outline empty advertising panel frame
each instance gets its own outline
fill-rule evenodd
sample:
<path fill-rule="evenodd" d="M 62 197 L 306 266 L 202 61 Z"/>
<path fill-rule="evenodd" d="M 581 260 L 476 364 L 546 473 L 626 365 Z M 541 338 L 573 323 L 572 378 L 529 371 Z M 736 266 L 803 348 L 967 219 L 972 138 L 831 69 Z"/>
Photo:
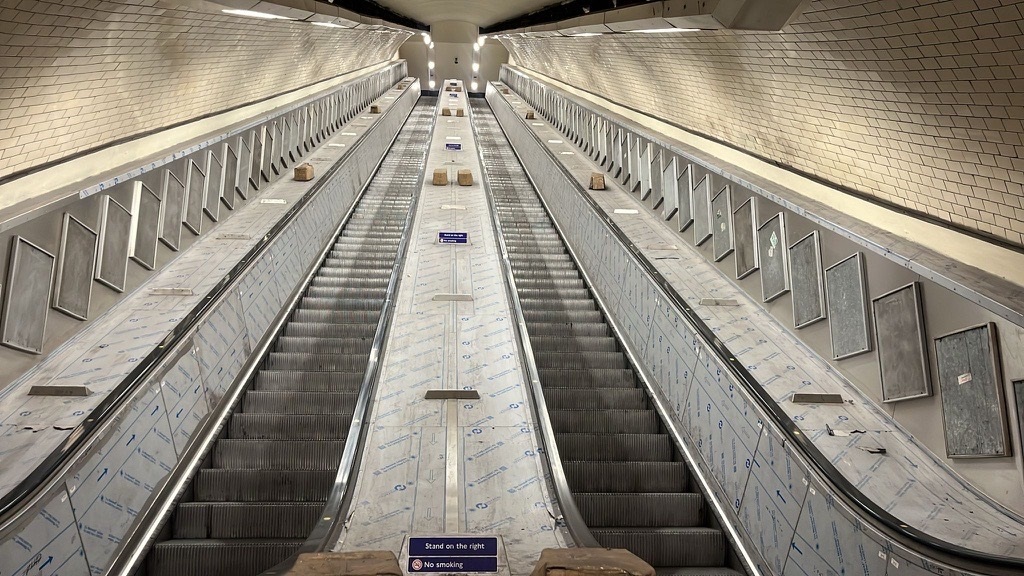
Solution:
<path fill-rule="evenodd" d="M 870 351 L 872 349 L 868 308 L 868 297 L 863 254 L 858 252 L 825 269 L 826 299 L 830 330 L 830 336 L 834 360 L 840 360 Z"/>
<path fill-rule="evenodd" d="M 18 350 L 35 354 L 42 354 L 45 340 L 45 334 L 54 270 L 55 256 L 49 252 L 20 236 L 13 236 L 12 241 L 5 293 L 0 324 L 0 344 Z"/>
<path fill-rule="evenodd" d="M 97 232 L 70 214 L 65 212 L 63 219 L 61 241 L 58 255 L 53 292 L 53 308 L 71 317 L 81 320 L 88 320 L 96 262 Z"/>
<path fill-rule="evenodd" d="M 712 198 L 711 209 L 711 222 L 713 238 L 713 249 L 715 262 L 720 262 L 734 251 L 734 232 L 732 224 L 732 201 L 731 186 L 726 185 Z"/>
<path fill-rule="evenodd" d="M 873 321 L 878 351 L 883 402 L 893 402 L 930 396 L 931 392 L 926 335 L 919 282 L 914 282 L 875 298 L 872 302 Z"/>
<path fill-rule="evenodd" d="M 132 234 L 133 214 L 109 195 L 103 197 L 101 202 L 98 244 L 95 268 L 95 280 L 119 293 L 124 292 L 127 275 L 127 268 Z"/>
<path fill-rule="evenodd" d="M 694 244 L 699 246 L 712 237 L 711 220 L 710 174 L 706 174 L 693 189 L 692 198 L 692 216 L 694 236 Z"/>
<path fill-rule="evenodd" d="M 824 319 L 826 312 L 819 231 L 813 231 L 790 246 L 789 252 L 793 315 L 794 324 L 797 329 L 802 328 Z"/>
<path fill-rule="evenodd" d="M 767 303 L 776 299 L 789 291 L 790 287 L 787 243 L 785 221 L 784 214 L 780 212 L 765 222 L 758 228 L 757 237 L 759 259 L 761 274 L 762 300 Z"/>
<path fill-rule="evenodd" d="M 752 196 L 733 211 L 733 224 L 735 252 L 736 279 L 742 279 L 750 275 L 759 268 L 759 262 L 756 223 L 757 219 L 757 198 Z"/>

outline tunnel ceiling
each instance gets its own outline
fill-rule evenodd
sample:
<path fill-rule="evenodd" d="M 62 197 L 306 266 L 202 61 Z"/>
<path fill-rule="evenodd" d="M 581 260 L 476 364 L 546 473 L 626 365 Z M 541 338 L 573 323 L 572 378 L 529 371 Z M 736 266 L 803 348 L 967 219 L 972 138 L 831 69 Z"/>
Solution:
<path fill-rule="evenodd" d="M 431 24 L 436 22 L 453 20 L 470 22 L 478 26 L 483 27 L 534 11 L 557 2 L 557 0 L 387 0 L 378 0 L 379 4 L 394 11 L 424 23 Z"/>

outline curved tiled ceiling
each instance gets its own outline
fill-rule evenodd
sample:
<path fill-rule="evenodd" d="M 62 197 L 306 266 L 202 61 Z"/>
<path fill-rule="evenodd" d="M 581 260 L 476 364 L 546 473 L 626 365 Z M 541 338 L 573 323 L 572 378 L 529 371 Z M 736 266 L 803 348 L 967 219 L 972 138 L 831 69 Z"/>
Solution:
<path fill-rule="evenodd" d="M 517 16 L 522 15 L 558 2 L 553 0 L 377 0 L 379 4 L 407 16 L 428 24 L 450 20 L 470 22 L 478 26 L 484 27 Z"/>

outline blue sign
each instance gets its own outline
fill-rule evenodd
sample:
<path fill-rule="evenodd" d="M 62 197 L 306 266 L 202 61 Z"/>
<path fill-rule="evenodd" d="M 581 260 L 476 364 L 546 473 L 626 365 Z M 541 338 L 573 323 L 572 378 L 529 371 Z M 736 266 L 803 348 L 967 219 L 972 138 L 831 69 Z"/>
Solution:
<path fill-rule="evenodd" d="M 462 151 L 462 144 L 460 143 L 446 143 L 446 150 L 451 151 Z"/>
<path fill-rule="evenodd" d="M 484 572 L 494 573 L 498 571 L 497 559 L 498 549 L 496 537 L 411 537 L 409 541 L 409 572 L 442 572 L 446 573 L 457 572 L 475 573 Z"/>
<path fill-rule="evenodd" d="M 438 231 L 438 243 L 443 244 L 468 244 L 469 236 L 467 232 L 452 232 Z"/>
<path fill-rule="evenodd" d="M 453 98 L 458 98 L 459 96 L 459 94 L 455 92 L 451 92 L 450 91 L 449 96 Z"/>

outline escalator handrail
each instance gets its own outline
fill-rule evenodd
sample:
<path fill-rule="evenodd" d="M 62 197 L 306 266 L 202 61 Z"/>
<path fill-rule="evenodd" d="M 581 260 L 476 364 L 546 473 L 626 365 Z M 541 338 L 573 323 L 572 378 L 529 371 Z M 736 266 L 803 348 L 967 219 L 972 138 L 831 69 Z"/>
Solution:
<path fill-rule="evenodd" d="M 177 504 L 177 498 L 191 480 L 220 436 L 223 429 L 248 386 L 255 377 L 301 301 L 306 289 L 331 251 L 335 240 L 342 232 L 356 210 L 362 197 L 372 182 L 374 175 L 384 160 L 383 155 L 324 247 L 313 261 L 261 339 L 254 348 L 249 361 L 232 381 L 227 393 L 216 409 L 208 415 L 205 423 L 193 433 L 177 464 L 163 484 L 156 489 L 144 508 L 138 515 L 133 529 L 125 535 L 106 572 L 107 576 L 131 576 L 135 574 L 172 508 Z M 348 155 L 343 155 L 324 175 L 316 186 L 322 186 L 340 169 Z M 349 154 L 358 149 L 358 144 L 366 140 L 362 140 L 352 145 Z M 394 107 L 390 107 L 380 117 L 381 122 Z M 414 81 L 403 95 L 416 86 Z M 398 96 L 394 102 L 399 102 L 403 96 Z"/>
<path fill-rule="evenodd" d="M 70 433 L 67 437 L 14 488 L 0 498 L 0 534 L 18 523 L 22 514 L 33 507 L 34 501 L 46 494 L 60 472 L 73 464 L 79 454 L 96 440 L 99 434 L 159 369 L 195 331 L 201 322 L 220 302 L 236 282 L 261 256 L 339 169 L 345 158 L 351 157 L 365 140 L 361 138 L 342 154 L 338 162 L 327 171 L 270 229 L 203 298 L 138 364 Z M 387 75 L 393 66 L 379 72 Z M 394 84 L 382 93 L 392 89 Z"/>
<path fill-rule="evenodd" d="M 1024 573 L 1024 558 L 982 552 L 944 541 L 901 521 L 876 503 L 862 492 L 841 473 L 758 382 L 739 359 L 735 357 L 678 292 L 596 201 L 589 195 L 575 177 L 542 141 L 538 134 L 527 127 L 524 118 L 517 118 L 568 182 L 573 183 L 573 190 L 583 198 L 621 244 L 626 247 L 634 262 L 649 276 L 675 309 L 681 313 L 695 330 L 697 337 L 714 353 L 733 379 L 738 382 L 767 416 L 766 422 L 782 432 L 788 442 L 797 448 L 824 482 L 862 517 L 867 517 L 883 534 L 927 559 L 935 559 L 963 570 L 1004 570 L 1007 575 Z M 964 566 L 964 559 L 981 566 Z M 503 102 L 511 108 L 511 104 L 497 91 Z M 546 111 L 536 108 L 546 117 Z"/>
<path fill-rule="evenodd" d="M 285 574 L 292 568 L 301 554 L 323 552 L 332 542 L 336 541 L 347 520 L 354 495 L 355 480 L 370 430 L 369 422 L 379 381 L 382 362 L 396 307 L 396 302 L 416 213 L 425 176 L 425 170 L 421 170 L 405 222 L 372 345 L 367 367 L 361 385 L 337 475 L 324 507 L 324 511 L 308 538 L 292 556 L 271 569 L 263 572 L 261 576 L 273 576 Z M 431 142 L 440 103 L 439 98 L 434 109 L 427 141 Z M 413 83 L 418 91 L 419 80 Z M 430 153 L 427 146 L 424 159 Z"/>
<path fill-rule="evenodd" d="M 523 308 L 518 294 L 508 250 L 494 197 L 488 182 L 479 132 L 473 118 L 472 105 L 468 112 L 477 144 L 476 148 L 482 171 L 481 181 L 492 217 L 492 223 L 500 254 L 507 295 L 510 300 L 517 331 L 516 343 L 523 359 L 523 366 L 527 373 L 527 384 L 530 394 L 534 419 L 543 447 L 546 461 L 563 521 L 577 545 L 583 547 L 602 547 L 588 528 L 576 503 L 565 473 L 543 391 Z"/>

